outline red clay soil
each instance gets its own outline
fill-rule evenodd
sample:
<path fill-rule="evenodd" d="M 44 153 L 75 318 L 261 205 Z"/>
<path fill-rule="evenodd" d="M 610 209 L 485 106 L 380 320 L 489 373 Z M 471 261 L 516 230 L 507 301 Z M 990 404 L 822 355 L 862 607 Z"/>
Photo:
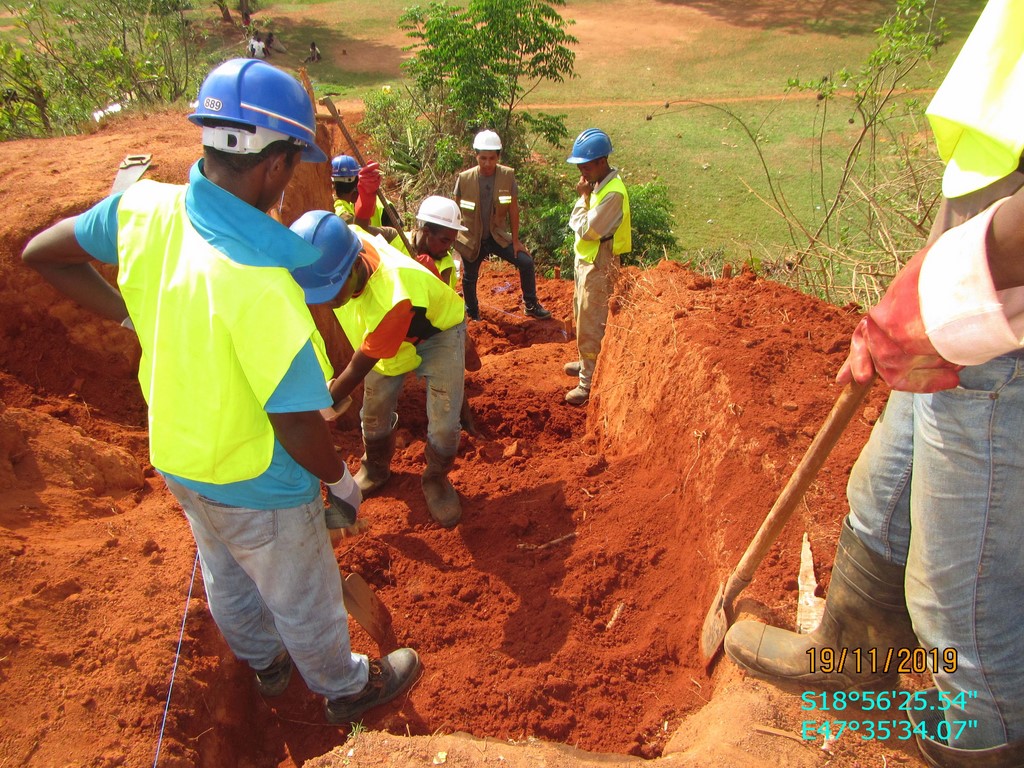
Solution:
<path fill-rule="evenodd" d="M 710 677 L 699 658 L 698 636 L 715 590 L 735 564 L 839 393 L 833 379 L 857 316 L 747 274 L 715 282 L 665 262 L 648 272 L 626 270 L 613 305 L 593 398 L 582 410 L 565 404 L 563 363 L 574 358 L 570 281 L 540 279 L 539 296 L 557 319 L 536 322 L 521 315 L 516 273 L 494 263 L 482 270 L 483 321 L 470 324 L 484 363 L 466 382 L 480 436 L 465 435 L 452 479 L 464 498 L 465 519 L 451 532 L 430 523 L 420 491 L 425 429 L 423 385 L 411 381 L 400 403 L 395 480 L 360 510 L 373 527 L 336 549 L 341 569 L 363 574 L 391 610 L 397 640 L 420 651 L 425 673 L 410 694 L 368 715 L 357 742 L 316 765 L 430 764 L 475 765 L 507 759 L 478 745 L 450 761 L 434 740 L 414 754 L 389 734 L 435 739 L 459 731 L 504 742 L 538 739 L 592 751 L 653 758 L 728 685 L 756 686 L 721 660 Z M 145 410 L 134 376 L 137 351 L 132 333 L 78 310 L 20 264 L 19 252 L 32 233 L 99 200 L 107 192 L 118 162 L 126 153 L 153 152 L 152 179 L 182 183 L 198 151 L 198 131 L 176 112 L 116 121 L 90 136 L 0 144 L 0 648 L 0 765 L 118 765 L 168 766 L 298 766 L 345 743 L 349 731 L 325 725 L 320 704 L 296 674 L 285 696 L 265 701 L 254 690 L 251 670 L 231 656 L 209 615 L 186 520 L 148 461 Z M 826 584 L 845 503 L 844 482 L 885 396 L 878 390 L 845 435 L 739 606 L 789 627 L 793 621 L 800 536 L 806 529 L 815 548 L 819 580 Z M 832 754 L 770 735 L 759 756 L 767 765 L 920 763 L 911 745 L 841 742 Z M 335 430 L 336 445 L 355 470 L 362 449 L 351 417 Z M 789 701 L 767 723 L 798 734 L 801 714 Z M 707 726 L 723 734 L 737 727 L 728 707 Z M 372 640 L 352 623 L 355 649 L 376 655 Z M 543 764 L 572 765 L 581 758 L 563 756 Z M 286 201 L 318 195 L 292 188 Z M 803 761 L 777 758 L 802 749 Z"/>

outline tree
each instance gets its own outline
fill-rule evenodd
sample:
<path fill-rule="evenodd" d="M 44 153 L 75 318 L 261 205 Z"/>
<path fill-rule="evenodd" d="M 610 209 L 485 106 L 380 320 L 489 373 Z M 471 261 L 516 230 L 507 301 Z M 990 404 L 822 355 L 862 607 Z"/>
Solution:
<path fill-rule="evenodd" d="M 464 10 L 434 0 L 428 7 L 414 6 L 401 16 L 398 23 L 416 42 L 410 47 L 415 55 L 403 65 L 416 84 L 412 96 L 437 132 L 461 131 L 462 135 L 478 127 L 491 127 L 500 131 L 507 147 L 520 141 L 524 129 L 558 145 L 568 135 L 561 117 L 517 111 L 524 99 L 544 81 L 559 82 L 572 77 L 575 55 L 570 46 L 579 42 L 565 30 L 569 24 L 556 10 L 565 5 L 565 0 L 471 0 Z"/>
<path fill-rule="evenodd" d="M 227 0 L 213 0 L 213 4 L 216 5 L 220 12 L 222 21 L 226 23 L 233 23 L 233 22 L 228 5 Z"/>
<path fill-rule="evenodd" d="M 205 63 L 196 61 L 193 31 L 185 15 L 189 0 L 80 0 L 71 4 L 60 0 L 40 0 L 18 8 L 7 6 L 20 28 L 17 40 L 0 46 L 0 86 L 17 94 L 17 99 L 4 103 L 0 116 L 0 139 L 58 131 L 72 132 L 96 110 L 112 102 L 152 104 L 173 101 L 194 92 L 205 69 Z M 22 108 L 25 102 L 34 105 L 33 111 Z"/>

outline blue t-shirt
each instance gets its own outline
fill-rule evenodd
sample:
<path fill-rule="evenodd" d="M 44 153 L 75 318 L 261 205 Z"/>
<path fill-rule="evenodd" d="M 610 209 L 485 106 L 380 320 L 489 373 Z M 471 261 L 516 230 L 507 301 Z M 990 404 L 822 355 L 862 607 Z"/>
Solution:
<path fill-rule="evenodd" d="M 237 263 L 258 267 L 284 267 L 290 270 L 313 262 L 321 256 L 319 251 L 279 223 L 205 178 L 201 160 L 192 167 L 185 201 L 186 211 L 192 225 L 213 247 Z M 226 484 L 203 483 L 174 475 L 167 475 L 200 494 L 219 503 L 256 509 L 290 508 L 312 501 L 320 494 L 320 480 L 299 465 L 275 438 L 271 464 L 264 473 L 253 479 Z M 267 413 L 287 413 L 318 410 L 333 404 L 311 341 L 307 341 L 293 360 L 289 369 L 265 405 Z M 98 261 L 118 265 L 117 239 L 118 235 L 117 212 L 121 197 L 120 192 L 105 199 L 78 217 L 75 224 L 75 235 L 79 245 Z"/>

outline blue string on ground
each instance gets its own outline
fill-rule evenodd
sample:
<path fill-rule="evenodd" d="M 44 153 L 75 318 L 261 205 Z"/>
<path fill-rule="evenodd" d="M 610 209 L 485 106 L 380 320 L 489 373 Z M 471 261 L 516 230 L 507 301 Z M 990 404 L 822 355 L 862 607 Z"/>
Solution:
<path fill-rule="evenodd" d="M 195 581 L 195 577 L 199 561 L 199 554 L 197 550 L 194 563 L 182 621 L 179 633 L 179 637 L 173 664 L 171 677 L 157 745 L 153 764 L 153 768 L 156 768 L 158 762 L 168 715 L 176 672 L 182 648 L 185 623 L 187 619 L 191 596 Z"/>

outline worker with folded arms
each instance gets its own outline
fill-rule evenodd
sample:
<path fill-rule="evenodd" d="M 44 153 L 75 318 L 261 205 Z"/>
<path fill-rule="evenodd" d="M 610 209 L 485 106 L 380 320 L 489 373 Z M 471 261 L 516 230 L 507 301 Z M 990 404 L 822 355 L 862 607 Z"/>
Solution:
<path fill-rule="evenodd" d="M 588 402 L 597 360 L 602 344 L 607 320 L 609 300 L 620 268 L 620 257 L 631 250 L 631 220 L 628 192 L 616 169 L 609 165 L 608 156 L 612 151 L 611 140 L 605 132 L 592 128 L 583 131 L 575 140 L 568 163 L 577 165 L 581 175 L 575 187 L 579 196 L 570 217 L 569 226 L 574 234 L 574 315 L 579 359 L 564 366 L 565 374 L 578 378 L 578 385 L 566 394 L 565 401 L 578 406 Z"/>
<path fill-rule="evenodd" d="M 233 653 L 256 670 L 256 687 L 265 696 L 278 696 L 288 687 L 294 663 L 310 689 L 324 697 L 328 721 L 346 725 L 407 689 L 420 673 L 416 652 L 404 647 L 376 661 L 352 652 L 340 575 L 326 524 L 320 481 L 326 482 L 331 514 L 343 524 L 353 522 L 361 494 L 334 447 L 320 409 L 331 406 L 323 345 L 300 289 L 287 271 L 316 261 L 321 253 L 265 213 L 278 202 L 300 161 L 326 162 L 316 143 L 314 109 L 302 85 L 288 74 L 256 59 L 235 59 L 217 66 L 203 82 L 191 121 L 201 126 L 204 158 L 193 166 L 186 186 L 143 181 L 109 197 L 81 215 L 60 222 L 30 240 L 22 258 L 56 288 L 96 313 L 135 329 L 142 351 L 138 375 L 149 412 L 150 457 L 188 517 L 198 549 L 210 611 Z M 118 266 L 116 291 L 89 262 L 94 259 Z"/>
<path fill-rule="evenodd" d="M 364 494 L 375 492 L 389 480 L 391 462 L 395 448 L 396 407 L 406 374 L 413 371 L 426 381 L 428 429 L 425 451 L 426 464 L 421 483 L 430 516 L 443 527 L 455 527 L 462 515 L 461 500 L 447 477 L 454 465 L 460 438 L 460 415 L 464 392 L 465 305 L 461 297 L 431 271 L 377 237 L 372 237 L 346 225 L 340 218 L 325 211 L 311 211 L 299 218 L 291 229 L 320 250 L 323 257 L 313 265 L 293 270 L 294 278 L 304 290 L 307 304 L 331 306 L 355 353 L 347 367 L 329 384 L 334 403 L 342 403 L 361 382 L 364 386 L 361 422 L 365 452 L 355 479 Z M 461 227 L 457 208 L 452 201 L 445 237 L 452 238 Z"/>
<path fill-rule="evenodd" d="M 725 636 L 725 650 L 736 663 L 761 678 L 798 683 L 806 690 L 883 690 L 897 685 L 901 660 L 914 672 L 924 663 L 934 680 L 897 718 L 910 721 L 921 753 L 930 766 L 1012 768 L 1024 765 L 1024 609 L 1024 367 L 1024 125 L 1020 118 L 1024 5 L 1013 0 L 990 0 L 927 111 L 941 156 L 946 162 L 942 202 L 927 245 L 910 259 L 856 329 L 838 381 L 867 383 L 876 372 L 894 389 L 852 471 L 847 491 L 851 511 L 843 522 L 822 623 L 808 636 L 750 621 L 737 622 Z M 824 650 L 846 664 L 814 664 Z"/>
<path fill-rule="evenodd" d="M 497 132 L 486 130 L 477 134 L 473 143 L 478 165 L 459 174 L 453 196 L 462 210 L 466 231 L 460 234 L 456 246 L 463 263 L 463 291 L 468 318 L 475 320 L 480 318 L 477 290 L 478 275 L 482 263 L 489 255 L 496 255 L 517 268 L 523 295 L 525 314 L 538 319 L 548 319 L 552 314 L 542 306 L 537 298 L 535 267 L 533 259 L 520 240 L 520 214 L 517 185 L 513 169 L 499 163 L 502 144 Z"/>

